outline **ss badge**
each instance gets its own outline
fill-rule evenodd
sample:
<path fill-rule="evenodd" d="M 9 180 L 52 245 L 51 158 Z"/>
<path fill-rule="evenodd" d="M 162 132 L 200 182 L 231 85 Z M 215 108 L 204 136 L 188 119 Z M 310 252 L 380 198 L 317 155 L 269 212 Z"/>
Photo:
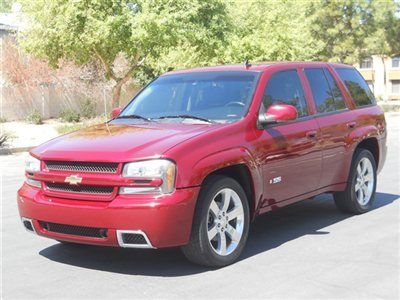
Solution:
<path fill-rule="evenodd" d="M 270 179 L 269 183 L 272 184 L 276 184 L 281 182 L 282 180 L 281 176 L 280 176 L 278 177 L 277 177 Z"/>

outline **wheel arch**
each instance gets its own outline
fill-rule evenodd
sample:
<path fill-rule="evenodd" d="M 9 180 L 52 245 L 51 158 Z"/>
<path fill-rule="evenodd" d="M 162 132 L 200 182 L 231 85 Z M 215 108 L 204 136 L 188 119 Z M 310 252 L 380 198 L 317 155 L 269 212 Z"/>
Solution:
<path fill-rule="evenodd" d="M 378 168 L 380 156 L 379 146 L 378 139 L 375 137 L 369 137 L 360 141 L 357 145 L 355 149 L 355 150 L 360 149 L 365 149 L 371 152 L 374 157 L 376 165 L 377 169 Z M 354 159 L 354 155 L 353 153 L 353 157 Z"/>
<path fill-rule="evenodd" d="M 254 217 L 257 210 L 257 206 L 262 194 L 263 185 L 262 176 L 258 167 L 248 151 L 242 148 L 235 148 L 213 154 L 202 159 L 195 165 L 192 171 L 192 174 L 196 174 L 196 178 L 194 178 L 192 184 L 203 186 L 210 177 L 214 175 L 223 175 L 234 179 L 242 186 L 248 199 L 251 217 Z"/>
<path fill-rule="evenodd" d="M 242 187 L 247 197 L 249 205 L 250 212 L 250 216 L 253 217 L 255 212 L 255 197 L 254 184 L 249 168 L 245 164 L 241 163 L 241 164 L 232 165 L 230 166 L 218 169 L 208 174 L 204 179 L 201 185 L 203 186 L 208 179 L 215 175 L 220 175 L 224 176 L 229 177 L 237 181 Z"/>

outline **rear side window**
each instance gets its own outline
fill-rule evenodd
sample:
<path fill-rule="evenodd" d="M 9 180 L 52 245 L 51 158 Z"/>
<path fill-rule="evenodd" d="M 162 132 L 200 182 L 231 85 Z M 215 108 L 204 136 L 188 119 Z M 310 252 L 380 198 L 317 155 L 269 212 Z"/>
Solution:
<path fill-rule="evenodd" d="M 298 117 L 302 117 L 308 115 L 308 113 L 302 85 L 296 70 L 289 70 L 278 72 L 273 74 L 269 80 L 264 93 L 263 98 L 263 103 L 266 109 L 267 108 L 272 105 L 277 104 L 287 104 L 295 106 L 298 112 Z"/>
<path fill-rule="evenodd" d="M 329 71 L 324 68 L 308 68 L 304 70 L 312 91 L 316 107 L 318 113 L 332 112 L 338 110 L 346 108 L 344 102 L 341 92 L 332 76 Z"/>
<path fill-rule="evenodd" d="M 365 106 L 370 104 L 375 103 L 374 97 L 368 85 L 363 78 L 355 69 L 345 68 L 336 68 L 336 71 L 339 75 L 341 79 L 345 84 L 347 88 L 357 107 Z"/>
<path fill-rule="evenodd" d="M 338 86 L 336 81 L 331 74 L 327 69 L 324 69 L 324 73 L 329 84 L 335 101 L 335 106 L 336 110 L 339 110 L 346 109 L 346 106 L 343 95 L 341 91 Z"/>

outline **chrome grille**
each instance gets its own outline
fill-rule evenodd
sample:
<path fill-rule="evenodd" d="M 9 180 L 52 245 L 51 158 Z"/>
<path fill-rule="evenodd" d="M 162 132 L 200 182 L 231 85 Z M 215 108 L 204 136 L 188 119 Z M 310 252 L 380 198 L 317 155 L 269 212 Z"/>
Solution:
<path fill-rule="evenodd" d="M 117 173 L 118 167 L 118 163 L 114 163 L 92 162 L 80 162 L 58 161 L 45 161 L 46 168 L 49 170 L 70 171 L 88 172 L 101 173 Z"/>
<path fill-rule="evenodd" d="M 46 183 L 47 189 L 51 191 L 63 192 L 82 193 L 90 194 L 103 195 L 111 195 L 113 192 L 114 188 L 111 186 L 102 186 L 80 185 L 72 185 L 60 183 Z"/>

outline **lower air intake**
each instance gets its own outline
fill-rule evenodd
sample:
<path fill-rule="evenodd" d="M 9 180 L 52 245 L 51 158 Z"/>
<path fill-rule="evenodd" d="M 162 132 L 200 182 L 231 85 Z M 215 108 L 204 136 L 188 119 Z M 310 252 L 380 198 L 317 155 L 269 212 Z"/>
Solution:
<path fill-rule="evenodd" d="M 119 246 L 127 248 L 154 248 L 151 243 L 150 241 L 144 232 L 140 230 L 118 230 L 116 231 L 117 235 L 117 238 Z"/>
<path fill-rule="evenodd" d="M 40 223 L 41 227 L 50 232 L 79 236 L 86 237 L 102 238 L 106 238 L 108 233 L 107 229 L 91 227 L 78 226 L 55 223 L 40 221 L 39 220 L 39 225 Z"/>
<path fill-rule="evenodd" d="M 122 237 L 124 244 L 145 244 L 147 243 L 145 239 L 141 234 L 128 233 L 124 233 L 123 232 Z"/>
<path fill-rule="evenodd" d="M 33 226 L 32 221 L 32 220 L 26 218 L 22 218 L 22 222 L 26 230 L 30 231 L 28 232 L 33 232 L 34 234 L 35 230 Z"/>

